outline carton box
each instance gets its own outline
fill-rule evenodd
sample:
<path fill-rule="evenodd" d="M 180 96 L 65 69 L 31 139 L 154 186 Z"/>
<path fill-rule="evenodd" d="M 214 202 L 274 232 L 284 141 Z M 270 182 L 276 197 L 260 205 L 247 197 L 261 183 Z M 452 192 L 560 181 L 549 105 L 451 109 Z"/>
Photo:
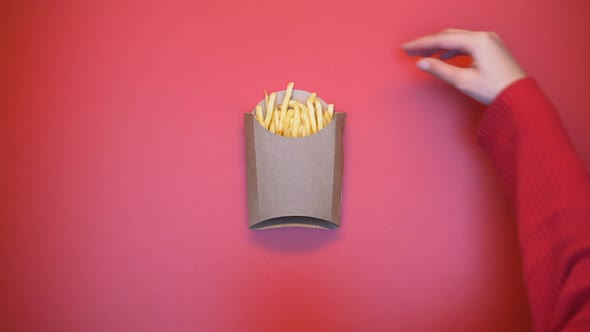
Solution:
<path fill-rule="evenodd" d="M 327 229 L 340 227 L 341 218 L 343 163 L 343 135 L 346 117 L 346 113 L 335 113 L 333 119 L 326 127 L 314 134 L 300 138 L 289 138 L 274 134 L 259 124 L 253 113 L 246 113 L 244 117 L 245 124 L 248 202 L 248 220 L 250 229 L 264 229 L 284 227 L 305 227 Z M 292 98 L 304 103 L 311 93 L 294 89 Z M 282 101 L 285 91 L 277 92 L 278 104 Z M 266 114 L 264 100 L 259 103 Z M 327 108 L 327 104 L 320 98 L 323 108 Z"/>

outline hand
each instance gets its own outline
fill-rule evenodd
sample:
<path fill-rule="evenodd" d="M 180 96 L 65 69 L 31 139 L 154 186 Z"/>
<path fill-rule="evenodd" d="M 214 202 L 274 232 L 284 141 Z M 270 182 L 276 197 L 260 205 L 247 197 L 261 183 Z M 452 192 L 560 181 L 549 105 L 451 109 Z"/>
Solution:
<path fill-rule="evenodd" d="M 439 33 L 422 37 L 404 44 L 402 48 L 411 56 L 419 55 L 425 57 L 416 63 L 419 68 L 449 83 L 467 95 L 486 105 L 490 105 L 502 91 L 514 82 L 527 76 L 526 74 L 510 53 L 497 34 L 490 32 L 478 32 L 455 29 L 448 29 Z M 469 55 L 473 57 L 473 63 L 471 68 L 462 68 L 453 66 L 443 61 L 459 55 Z M 440 53 L 439 60 L 430 56 Z"/>

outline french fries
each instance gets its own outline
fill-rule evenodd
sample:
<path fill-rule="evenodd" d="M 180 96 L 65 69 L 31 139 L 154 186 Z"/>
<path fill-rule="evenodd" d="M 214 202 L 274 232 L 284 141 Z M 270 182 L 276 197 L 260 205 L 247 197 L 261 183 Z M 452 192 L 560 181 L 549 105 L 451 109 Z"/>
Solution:
<path fill-rule="evenodd" d="M 254 112 L 255 118 L 260 124 L 271 132 L 278 135 L 295 138 L 308 136 L 316 133 L 327 126 L 330 121 L 334 118 L 334 104 L 328 104 L 327 109 L 323 109 L 322 104 L 317 97 L 317 93 L 311 93 L 307 100 L 303 101 L 292 99 L 294 86 L 294 82 L 290 82 L 287 86 L 283 100 L 279 102 L 275 91 L 269 94 L 264 89 L 264 112 L 262 105 L 256 105 Z"/>

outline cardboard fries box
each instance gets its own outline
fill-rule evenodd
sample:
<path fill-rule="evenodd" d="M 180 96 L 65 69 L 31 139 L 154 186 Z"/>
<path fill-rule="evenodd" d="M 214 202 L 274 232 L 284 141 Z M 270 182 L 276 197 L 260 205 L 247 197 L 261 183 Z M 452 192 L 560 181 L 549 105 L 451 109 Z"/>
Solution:
<path fill-rule="evenodd" d="M 259 124 L 252 112 L 244 115 L 245 123 L 249 228 L 254 229 L 266 229 L 284 227 L 305 227 L 327 229 L 340 227 L 341 217 L 343 165 L 343 137 L 346 114 L 336 112 L 333 119 L 326 127 L 314 134 L 300 138 L 290 138 L 274 134 Z M 292 99 L 305 102 L 311 93 L 294 89 Z M 277 102 L 283 101 L 285 91 L 277 92 Z M 266 115 L 264 99 L 259 103 Z M 327 104 L 320 99 L 323 108 L 327 108 Z"/>

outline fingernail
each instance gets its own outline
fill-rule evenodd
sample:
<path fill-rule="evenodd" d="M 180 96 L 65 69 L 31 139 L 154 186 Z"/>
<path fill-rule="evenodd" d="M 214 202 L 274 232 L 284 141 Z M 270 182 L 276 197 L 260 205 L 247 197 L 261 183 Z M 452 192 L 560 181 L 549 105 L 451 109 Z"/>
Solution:
<path fill-rule="evenodd" d="M 417 62 L 417 67 L 422 70 L 426 71 L 428 70 L 430 66 L 428 62 L 424 60 L 421 60 Z"/>

